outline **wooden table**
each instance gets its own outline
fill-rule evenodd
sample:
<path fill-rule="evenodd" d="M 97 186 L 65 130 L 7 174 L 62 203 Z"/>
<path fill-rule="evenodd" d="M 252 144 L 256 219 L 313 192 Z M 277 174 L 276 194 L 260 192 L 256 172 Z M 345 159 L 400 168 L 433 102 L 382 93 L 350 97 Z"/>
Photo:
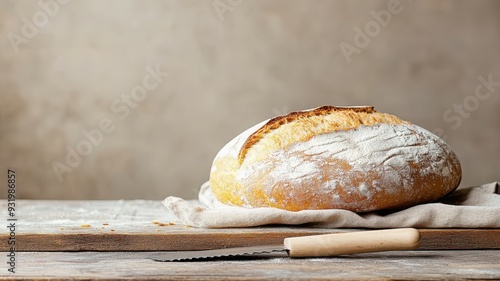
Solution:
<path fill-rule="evenodd" d="M 285 237 L 348 231 L 357 231 L 349 229 L 324 229 L 302 226 L 290 227 L 280 226 L 234 229 L 200 229 L 182 225 L 175 220 L 158 201 L 35 201 L 21 200 L 17 202 L 16 218 L 16 274 L 8 273 L 6 264 L 10 247 L 6 242 L 10 234 L 3 227 L 0 236 L 1 266 L 0 279 L 48 280 L 67 279 L 148 279 L 171 280 L 207 280 L 302 279 L 307 280 L 366 279 L 370 280 L 393 279 L 500 279 L 500 229 L 421 229 L 422 245 L 419 251 L 372 253 L 330 258 L 296 259 L 278 257 L 256 258 L 237 258 L 192 262 L 178 262 L 160 263 L 148 259 L 158 251 L 194 250 L 281 243 Z M 6 200 L 0 204 L 1 210 L 6 210 Z"/>

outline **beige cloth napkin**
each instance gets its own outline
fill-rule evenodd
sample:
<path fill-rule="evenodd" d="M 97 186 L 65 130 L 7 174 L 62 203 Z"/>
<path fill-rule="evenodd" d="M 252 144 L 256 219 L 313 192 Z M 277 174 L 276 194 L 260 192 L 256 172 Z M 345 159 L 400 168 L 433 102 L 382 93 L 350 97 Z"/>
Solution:
<path fill-rule="evenodd" d="M 500 228 L 500 182 L 495 182 L 479 186 L 458 190 L 448 195 L 438 202 L 418 205 L 398 211 L 382 211 L 358 214 L 350 211 L 337 209 L 319 210 L 307 210 L 294 212 L 273 208 L 247 208 L 224 205 L 215 199 L 207 182 L 202 185 L 199 194 L 199 202 L 192 203 L 177 197 L 167 197 L 163 202 L 166 208 L 176 216 L 182 223 L 196 227 L 211 228 L 246 227 L 259 226 L 271 224 L 281 224 L 290 225 L 309 224 L 309 226 L 328 228 L 393 228 L 406 227 L 429 228 Z"/>

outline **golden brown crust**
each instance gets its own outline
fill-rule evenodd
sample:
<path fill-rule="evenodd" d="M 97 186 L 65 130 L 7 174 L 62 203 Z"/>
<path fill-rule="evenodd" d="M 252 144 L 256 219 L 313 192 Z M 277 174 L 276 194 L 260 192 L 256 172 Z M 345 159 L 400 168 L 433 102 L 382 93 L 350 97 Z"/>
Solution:
<path fill-rule="evenodd" d="M 291 112 L 285 115 L 278 116 L 271 119 L 263 126 L 248 137 L 239 153 L 238 158 L 240 164 L 242 163 L 249 148 L 256 143 L 267 133 L 272 130 L 278 129 L 281 125 L 295 121 L 300 118 L 307 118 L 313 116 L 320 116 L 330 114 L 336 111 L 348 110 L 354 112 L 358 112 L 371 113 L 376 112 L 373 106 L 355 107 L 342 107 L 326 105 L 326 106 L 319 107 L 312 110 L 306 111 Z"/>
<path fill-rule="evenodd" d="M 274 207 L 294 211 L 310 209 L 344 209 L 361 212 L 392 208 L 402 208 L 439 199 L 456 188 L 461 180 L 460 162 L 449 146 L 434 134 L 391 115 L 377 112 L 371 107 L 349 108 L 326 106 L 310 111 L 296 112 L 261 123 L 246 131 L 225 146 L 214 160 L 210 177 L 210 183 L 214 194 L 219 201 L 231 205 L 250 207 Z"/>
<path fill-rule="evenodd" d="M 390 116 L 390 122 L 396 124 L 404 122 L 396 117 L 381 113 L 382 114 L 377 113 L 373 106 L 367 106 L 345 107 L 327 105 L 306 111 L 291 112 L 285 115 L 275 117 L 271 119 L 264 125 L 249 136 L 244 143 L 239 152 L 238 157 L 239 164 L 242 164 L 249 149 L 271 131 L 275 130 L 281 127 L 282 125 L 304 119 L 310 118 L 314 116 L 324 116 L 335 113 L 341 112 L 346 113 L 344 117 L 349 120 L 349 124 L 346 128 L 345 124 L 332 124 L 327 132 L 343 129 L 351 129 L 361 125 L 370 125 L 388 122 L 379 116 L 385 117 Z"/>

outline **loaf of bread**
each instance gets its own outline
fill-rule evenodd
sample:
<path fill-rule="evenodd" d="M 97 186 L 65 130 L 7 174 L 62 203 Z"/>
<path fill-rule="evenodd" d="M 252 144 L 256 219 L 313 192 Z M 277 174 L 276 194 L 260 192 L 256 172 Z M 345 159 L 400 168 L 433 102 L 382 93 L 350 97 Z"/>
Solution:
<path fill-rule="evenodd" d="M 214 195 L 221 202 L 230 205 L 248 207 L 273 207 L 293 211 L 327 209 L 344 209 L 356 212 L 364 212 L 385 209 L 397 209 L 437 200 L 455 189 L 461 180 L 461 167 L 457 156 L 443 140 L 428 131 L 392 115 L 376 112 L 373 107 L 344 107 L 324 106 L 311 110 L 294 112 L 265 121 L 247 130 L 225 145 L 215 158 L 210 175 L 210 184 Z"/>

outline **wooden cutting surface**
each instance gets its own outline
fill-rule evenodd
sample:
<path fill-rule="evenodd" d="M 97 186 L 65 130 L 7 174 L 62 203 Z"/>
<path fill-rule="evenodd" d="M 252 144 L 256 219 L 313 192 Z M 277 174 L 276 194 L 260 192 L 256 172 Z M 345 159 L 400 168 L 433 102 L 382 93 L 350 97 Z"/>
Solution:
<path fill-rule="evenodd" d="M 160 201 L 129 200 L 105 201 L 62 201 L 18 200 L 16 212 L 16 245 L 17 251 L 155 251 L 182 250 L 195 250 L 282 243 L 284 238 L 288 237 L 348 231 L 357 231 L 346 229 L 323 229 L 304 226 L 289 227 L 281 226 L 271 226 L 254 228 L 222 229 L 200 229 L 180 224 L 162 205 Z M 500 249 L 500 229 L 421 229 L 422 241 L 421 250 L 452 249 Z M 8 235 L 7 229 L 3 227 L 0 233 L 0 241 L 7 241 Z M 0 251 L 7 251 L 10 246 L 6 243 L 0 243 Z M 0 202 L 0 210 L 6 210 L 6 201 Z M 4 213 L 5 223 L 7 218 Z"/>

